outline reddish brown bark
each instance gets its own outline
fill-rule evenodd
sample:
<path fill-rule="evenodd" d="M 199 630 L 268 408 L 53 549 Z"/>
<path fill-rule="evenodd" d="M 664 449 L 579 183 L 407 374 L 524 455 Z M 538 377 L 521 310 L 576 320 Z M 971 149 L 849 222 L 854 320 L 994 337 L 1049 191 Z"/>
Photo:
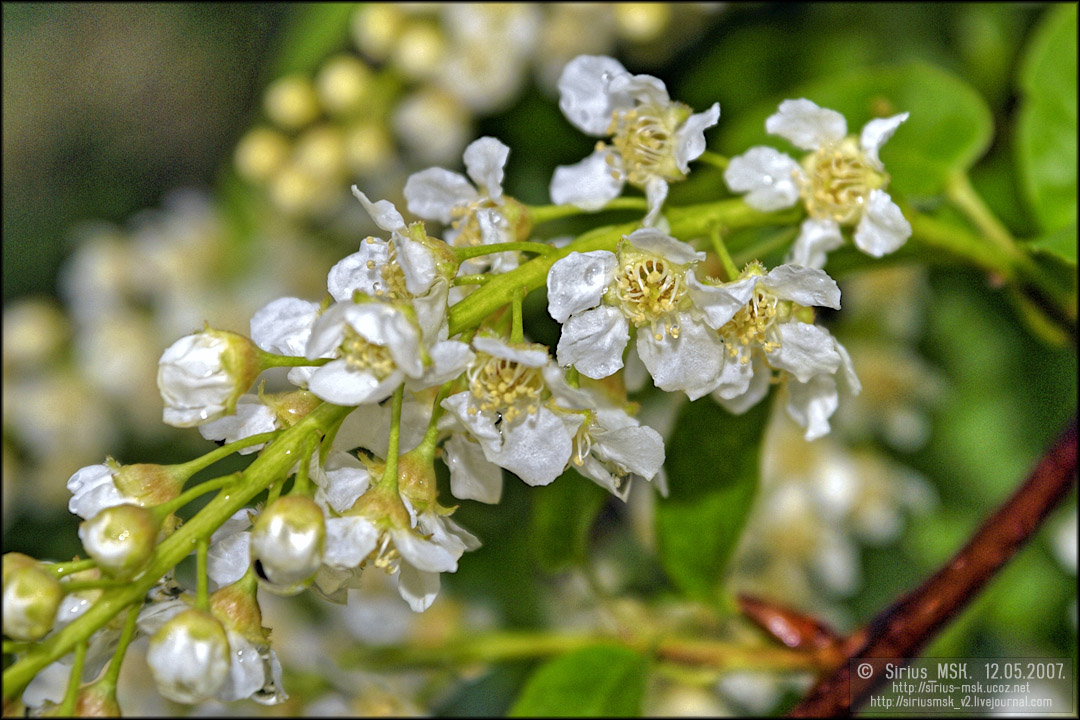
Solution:
<path fill-rule="evenodd" d="M 967 544 L 943 567 L 919 587 L 883 611 L 846 643 L 850 651 L 832 675 L 822 679 L 791 712 L 792 717 L 826 717 L 851 714 L 852 709 L 867 699 L 886 677 L 881 672 L 865 680 L 851 674 L 851 660 L 863 658 L 892 658 L 909 661 L 950 620 L 961 611 L 978 592 L 1036 531 L 1044 519 L 1074 485 L 1077 468 L 1077 422 L 1075 417 L 1019 488 L 995 513 L 986 520 Z"/>

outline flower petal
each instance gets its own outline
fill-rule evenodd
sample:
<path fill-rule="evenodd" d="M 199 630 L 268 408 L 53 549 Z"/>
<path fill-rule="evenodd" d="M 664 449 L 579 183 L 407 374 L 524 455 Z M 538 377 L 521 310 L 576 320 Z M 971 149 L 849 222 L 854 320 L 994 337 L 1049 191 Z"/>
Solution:
<path fill-rule="evenodd" d="M 469 392 L 465 391 L 450 396 L 442 401 L 441 406 L 452 413 L 468 430 L 473 437 L 478 440 L 483 447 L 485 454 L 490 460 L 493 453 L 497 453 L 503 442 L 502 436 L 495 424 L 497 417 L 494 413 L 482 411 L 470 413 Z"/>
<path fill-rule="evenodd" d="M 250 551 L 251 532 L 238 532 L 226 536 L 210 545 L 207 555 L 207 572 L 209 579 L 221 587 L 231 584 L 239 580 L 247 571 L 251 562 Z"/>
<path fill-rule="evenodd" d="M 825 264 L 827 257 L 827 253 L 842 246 L 844 242 L 839 225 L 832 219 L 820 220 L 809 218 L 804 220 L 800 228 L 800 232 L 794 243 L 786 261 L 791 264 L 814 268 L 822 268 Z"/>
<path fill-rule="evenodd" d="M 398 574 L 398 590 L 400 595 L 409 605 L 414 612 L 423 612 L 433 603 L 437 596 L 440 588 L 440 578 L 438 572 L 425 572 L 414 568 L 407 564 L 402 564 Z"/>
<path fill-rule="evenodd" d="M 346 406 L 380 402 L 390 396 L 404 380 L 404 373 L 399 370 L 395 370 L 381 380 L 368 370 L 351 368 L 346 360 L 336 360 L 319 368 L 312 376 L 309 383 L 309 390 L 322 399 L 332 403 Z"/>
<path fill-rule="evenodd" d="M 380 533 L 376 526 L 365 518 L 357 516 L 344 516 L 325 519 L 326 538 L 323 563 L 335 569 L 346 569 L 358 567 L 370 553 L 375 550 Z"/>
<path fill-rule="evenodd" d="M 448 225 L 453 220 L 452 211 L 455 206 L 468 204 L 479 197 L 477 191 L 465 176 L 442 168 L 432 167 L 410 175 L 404 187 L 404 194 L 409 212 L 424 219 L 437 220 Z"/>
<path fill-rule="evenodd" d="M 373 220 L 381 229 L 388 231 L 396 231 L 405 228 L 405 221 L 394 205 L 389 200 L 382 200 L 372 203 L 365 194 L 354 185 L 352 189 L 353 195 L 359 200 Z"/>
<path fill-rule="evenodd" d="M 617 60 L 604 56 L 579 55 L 564 66 L 558 82 L 559 107 L 570 122 L 576 127 L 589 135 L 602 136 L 606 134 L 612 119 L 612 112 L 617 109 L 608 90 L 611 79 L 617 76 L 629 75 L 626 70 Z M 630 106 L 624 99 L 620 105 Z"/>
<path fill-rule="evenodd" d="M 596 455 L 648 480 L 653 478 L 663 465 L 665 457 L 665 449 L 663 439 L 656 430 L 647 426 L 632 426 L 595 434 L 592 454 Z"/>
<path fill-rule="evenodd" d="M 740 393 L 735 394 L 736 383 L 729 381 L 719 387 L 711 396 L 729 412 L 737 415 L 742 414 L 758 404 L 768 393 L 771 383 L 772 372 L 764 361 L 759 355 L 755 355 L 748 365 L 743 365 L 737 362 L 729 361 L 725 367 L 724 377 L 728 376 L 729 370 L 728 366 L 735 365 L 741 365 L 737 372 L 750 375 L 749 381 L 741 386 L 745 389 Z"/>
<path fill-rule="evenodd" d="M 318 313 L 320 304 L 292 297 L 283 297 L 272 301 L 255 312 L 250 320 L 250 338 L 264 351 L 293 356 L 303 355 L 313 325 Z"/>
<path fill-rule="evenodd" d="M 672 237 L 655 228 L 641 228 L 625 236 L 625 240 L 640 250 L 663 257 L 671 262 L 682 265 L 688 264 L 696 261 L 705 261 L 706 253 L 696 251 L 688 244 Z"/>
<path fill-rule="evenodd" d="M 422 295 L 430 288 L 436 276 L 436 260 L 431 250 L 421 243 L 401 235 L 395 234 L 392 240 L 397 251 L 397 262 L 403 274 L 407 291 L 413 295 Z"/>
<path fill-rule="evenodd" d="M 865 212 L 856 229 L 854 239 L 855 245 L 864 252 L 874 257 L 881 257 L 900 248 L 912 234 L 912 228 L 898 207 L 887 193 L 879 189 L 874 189 L 869 195 Z"/>
<path fill-rule="evenodd" d="M 475 349 L 493 356 L 513 361 L 529 367 L 542 367 L 548 363 L 550 359 L 545 347 L 540 346 L 518 347 L 510 345 L 495 337 L 482 335 L 473 339 L 473 345 Z"/>
<path fill-rule="evenodd" d="M 555 262 L 547 274 L 548 306 L 549 315 L 560 323 L 565 323 L 568 317 L 599 305 L 603 294 L 612 280 L 617 263 L 615 254 L 608 251 L 599 250 L 582 253 L 573 252 Z"/>
<path fill-rule="evenodd" d="M 621 156 L 606 147 L 597 150 L 581 161 L 572 165 L 557 167 L 551 181 L 549 191 L 553 203 L 559 205 L 571 204 L 585 211 L 598 211 L 620 194 L 625 184 Z"/>
<path fill-rule="evenodd" d="M 453 434 L 443 447 L 443 457 L 450 471 L 450 485 L 452 494 L 459 499 L 469 499 L 491 504 L 498 503 L 501 497 L 503 483 L 501 468 L 487 460 L 480 445 L 470 441 L 460 434 Z"/>
<path fill-rule="evenodd" d="M 651 332 L 640 332 L 637 338 L 637 351 L 642 361 L 648 369 L 656 386 L 666 391 L 684 391 L 692 401 L 712 391 L 720 377 L 725 355 L 725 349 L 715 332 L 703 323 L 695 322 L 688 313 L 679 313 L 680 331 L 678 338 L 674 338 L 668 333 L 659 341 Z"/>
<path fill-rule="evenodd" d="M 778 112 L 766 119 L 766 129 L 768 133 L 784 137 L 802 150 L 815 150 L 832 143 L 839 142 L 847 133 L 846 121 L 841 113 L 820 107 L 808 99 L 798 99 L 781 101 Z"/>
<path fill-rule="evenodd" d="M 494 137 L 483 137 L 471 143 L 465 150 L 463 158 L 467 173 L 480 189 L 481 187 L 493 201 L 499 202 L 501 198 L 504 169 L 510 151 L 509 147 Z"/>
<path fill-rule="evenodd" d="M 881 169 L 882 165 L 879 156 L 879 150 L 887 140 L 891 138 L 901 123 L 907 120 L 910 114 L 906 112 L 887 118 L 871 119 L 863 128 L 860 135 L 860 144 L 865 154 L 876 168 Z"/>
<path fill-rule="evenodd" d="M 840 310 L 840 291 L 835 281 L 822 270 L 796 265 L 782 265 L 773 269 L 762 278 L 761 283 L 779 298 L 792 301 L 804 306 L 822 306 Z"/>
<path fill-rule="evenodd" d="M 355 456 L 347 452 L 333 451 L 326 457 L 322 475 L 316 473 L 316 477 L 325 477 L 325 485 L 323 489 L 330 507 L 340 513 L 347 511 L 368 488 L 371 480 L 367 467 Z"/>
<path fill-rule="evenodd" d="M 558 364 L 565 366 L 574 365 L 582 374 L 594 379 L 608 377 L 624 366 L 622 356 L 629 338 L 628 322 L 619 310 L 606 305 L 601 306 L 570 317 L 563 326 L 556 352 Z"/>
<path fill-rule="evenodd" d="M 675 156 L 676 164 L 683 173 L 689 173 L 689 163 L 702 155 L 707 145 L 704 135 L 705 130 L 716 125 L 720 116 L 720 110 L 719 103 L 714 103 L 709 109 L 701 113 L 691 115 L 678 129 L 675 134 Z"/>
<path fill-rule="evenodd" d="M 830 433 L 829 419 L 838 407 L 838 395 L 835 381 L 832 376 L 823 374 L 812 377 L 806 382 L 788 382 L 789 401 L 787 405 L 787 411 L 791 418 L 806 430 L 805 439 L 810 441 Z"/>
<path fill-rule="evenodd" d="M 200 426 L 198 431 L 205 439 L 229 443 L 255 435 L 274 431 L 277 427 L 277 415 L 255 395 L 245 394 L 238 399 L 234 414 L 225 416 Z M 249 446 L 239 450 L 238 454 L 243 455 L 253 453 L 263 448 L 264 444 Z"/>
<path fill-rule="evenodd" d="M 780 347 L 767 355 L 767 361 L 774 368 L 790 372 L 801 382 L 808 382 L 811 377 L 820 374 L 832 374 L 840 367 L 841 359 L 835 348 L 835 343 L 830 333 L 825 329 L 813 324 L 796 321 L 780 323 L 778 330 L 780 337 Z"/>
<path fill-rule="evenodd" d="M 503 445 L 499 452 L 487 454 L 489 460 L 512 472 L 529 486 L 540 486 L 550 484 L 564 471 L 572 453 L 572 438 L 565 421 L 546 408 L 542 408 L 537 412 L 510 426 L 502 428 Z"/>
<path fill-rule="evenodd" d="M 699 282 L 693 272 L 687 272 L 685 276 L 689 294 L 695 305 L 704 314 L 706 323 L 711 327 L 718 330 L 731 320 L 737 312 L 749 302 L 761 277 L 753 275 L 720 285 L 709 285 Z"/>
<path fill-rule="evenodd" d="M 642 222 L 645 227 L 656 227 L 658 219 L 669 190 L 667 181 L 661 177 L 655 175 L 648 178 L 644 188 L 646 196 L 648 210 L 646 215 Z"/>
<path fill-rule="evenodd" d="M 751 148 L 741 155 L 731 158 L 724 172 L 724 180 L 733 192 L 747 193 L 744 199 L 748 206 L 764 212 L 769 212 L 793 206 L 800 197 L 798 179 L 802 173 L 800 165 L 788 155 L 766 146 L 759 146 Z"/>
<path fill-rule="evenodd" d="M 435 573 L 442 572 L 454 572 L 457 568 L 457 560 L 461 553 L 453 551 L 436 542 L 426 539 L 413 530 L 397 528 L 389 531 L 393 539 L 395 547 L 401 555 L 405 562 L 417 569 Z"/>

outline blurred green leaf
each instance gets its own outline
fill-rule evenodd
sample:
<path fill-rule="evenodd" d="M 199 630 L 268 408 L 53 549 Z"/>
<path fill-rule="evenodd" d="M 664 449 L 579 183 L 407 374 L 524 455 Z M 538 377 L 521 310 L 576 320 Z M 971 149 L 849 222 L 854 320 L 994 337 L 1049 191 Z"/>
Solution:
<path fill-rule="evenodd" d="M 1028 243 L 1028 247 L 1042 253 L 1053 255 L 1075 266 L 1077 262 L 1077 226 L 1075 222 L 1070 225 Z"/>
<path fill-rule="evenodd" d="M 859 69 L 848 74 L 815 81 L 794 90 L 745 114 L 727 126 L 721 145 L 728 153 L 741 153 L 756 144 L 787 144 L 780 138 L 766 135 L 764 127 L 765 118 L 775 113 L 781 99 L 805 97 L 824 107 L 836 110 L 846 116 L 849 133 L 856 134 L 868 120 L 907 111 L 911 116 L 881 150 L 881 158 L 892 177 L 891 186 L 908 195 L 934 195 L 942 190 L 951 172 L 966 170 L 984 154 L 990 143 L 993 131 L 992 114 L 980 95 L 960 78 L 936 66 L 921 61 L 899 65 Z"/>
<path fill-rule="evenodd" d="M 1067 3 L 1052 9 L 1037 28 L 1024 56 L 1020 70 L 1019 85 L 1023 97 L 1018 116 L 1017 160 L 1025 192 L 1037 219 L 1044 231 L 1052 232 L 1077 222 L 1077 7 Z M 1073 234 L 1072 261 L 1076 258 L 1075 238 Z"/>
<path fill-rule="evenodd" d="M 640 714 L 649 663 L 644 656 L 626 648 L 614 646 L 596 646 L 569 653 L 547 662 L 533 674 L 510 711 L 509 716 L 557 717 L 574 716 L 635 716 Z"/>
<path fill-rule="evenodd" d="M 580 563 L 585 559 L 589 531 L 608 495 L 606 491 L 571 468 L 549 486 L 533 489 L 533 510 L 529 535 L 534 554 L 543 569 L 549 572 L 555 572 Z"/>
<path fill-rule="evenodd" d="M 656 522 L 658 553 L 664 569 L 679 588 L 690 596 L 707 602 L 717 600 L 723 575 L 744 525 L 757 488 L 761 439 L 766 424 L 769 403 L 763 402 L 743 416 L 734 416 L 707 397 L 684 406 L 677 420 L 672 440 L 668 443 L 666 469 L 669 479 L 670 497 L 657 503 Z"/>
<path fill-rule="evenodd" d="M 349 22 L 357 3 L 313 3 L 295 5 L 293 16 L 283 30 L 274 60 L 269 67 L 271 71 L 267 77 L 267 81 L 292 73 L 312 73 L 321 62 L 332 53 L 344 48 L 348 42 L 350 26 Z"/>

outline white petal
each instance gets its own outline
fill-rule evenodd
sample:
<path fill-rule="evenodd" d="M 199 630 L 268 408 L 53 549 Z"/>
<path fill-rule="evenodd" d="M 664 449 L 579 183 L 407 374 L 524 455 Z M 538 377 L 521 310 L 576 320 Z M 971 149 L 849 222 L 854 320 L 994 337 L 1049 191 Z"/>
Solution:
<path fill-rule="evenodd" d="M 514 241 L 515 239 L 509 223 L 497 209 L 493 208 L 477 210 L 475 217 L 480 228 L 481 240 L 482 244 L 494 244 Z M 511 252 L 497 254 L 501 256 L 508 256 L 516 259 L 516 254 Z"/>
<path fill-rule="evenodd" d="M 632 426 L 596 434 L 592 453 L 646 479 L 652 479 L 663 465 L 665 457 L 665 451 L 663 439 L 656 430 L 647 426 Z"/>
<path fill-rule="evenodd" d="M 590 453 L 581 465 L 574 464 L 574 468 L 583 476 L 591 480 L 624 502 L 626 502 L 631 486 L 632 476 L 619 476 L 594 455 Z"/>
<path fill-rule="evenodd" d="M 764 212 L 769 212 L 793 206 L 800 197 L 798 178 L 803 174 L 799 164 L 788 155 L 766 146 L 759 146 L 751 148 L 741 155 L 731 158 L 724 172 L 725 182 L 733 192 L 748 193 L 744 199 L 748 206 Z"/>
<path fill-rule="evenodd" d="M 328 274 L 327 281 L 328 291 L 334 299 L 340 302 L 351 301 L 355 289 L 374 297 L 384 284 L 383 269 L 389 261 L 389 243 L 377 238 L 361 241 L 359 252 L 347 256 L 332 267 Z"/>
<path fill-rule="evenodd" d="M 724 386 L 719 387 L 711 396 L 729 412 L 737 415 L 742 414 L 759 403 L 768 394 L 772 374 L 765 362 L 759 355 L 755 355 L 749 364 L 749 372 L 751 376 L 742 393 L 728 397 L 731 393 L 724 393 Z M 733 388 L 735 384 L 729 384 L 727 388 Z M 729 370 L 725 365 L 725 376 Z M 729 361 L 728 365 L 739 364 Z"/>
<path fill-rule="evenodd" d="M 277 428 L 277 415 L 255 395 L 245 394 L 237 401 L 235 413 L 199 426 L 199 432 L 205 439 L 229 443 L 255 435 L 270 432 Z M 260 444 L 246 447 L 238 451 L 241 455 L 253 453 L 261 449 L 264 445 Z"/>
<path fill-rule="evenodd" d="M 611 57 L 582 55 L 573 59 L 564 68 L 557 84 L 560 96 L 559 107 L 570 122 L 585 133 L 596 136 L 605 135 L 612 119 L 612 113 L 616 108 L 608 91 L 608 87 L 612 78 L 628 74 L 625 68 Z"/>
<path fill-rule="evenodd" d="M 213 544 L 221 541 L 228 537 L 244 531 L 250 529 L 252 525 L 251 515 L 253 511 L 247 508 L 243 508 L 235 513 L 212 533 L 210 542 Z"/>
<path fill-rule="evenodd" d="M 841 360 L 840 372 L 837 376 L 838 382 L 838 387 L 842 390 L 852 395 L 858 395 L 861 391 L 861 384 L 855 372 L 851 358 L 847 350 L 834 338 L 835 348 L 840 356 Z"/>
<path fill-rule="evenodd" d="M 322 399 L 332 403 L 346 406 L 380 402 L 390 396 L 404 380 L 405 376 L 399 369 L 394 371 L 381 381 L 370 371 L 351 368 L 345 360 L 336 360 L 318 369 L 312 376 L 309 383 L 309 390 Z"/>
<path fill-rule="evenodd" d="M 622 356 L 629 338 L 628 322 L 619 310 L 606 305 L 570 317 L 563 326 L 556 352 L 558 363 L 563 366 L 573 365 L 583 374 L 595 380 L 610 376 L 624 366 Z"/>
<path fill-rule="evenodd" d="M 470 441 L 460 434 L 454 434 L 443 446 L 443 457 L 449 469 L 451 492 L 457 499 L 469 499 L 491 504 L 498 503 L 502 492 L 502 472 L 500 468 L 487 460 L 479 444 Z"/>
<path fill-rule="evenodd" d="M 805 439 L 810 441 L 828 434 L 830 430 L 829 419 L 838 407 L 838 396 L 834 379 L 829 375 L 818 375 L 805 382 L 788 382 L 789 401 L 787 405 L 788 414 L 801 426 L 805 428 Z"/>
<path fill-rule="evenodd" d="M 411 529 L 391 529 L 390 533 L 393 538 L 394 545 L 405 561 L 417 569 L 429 572 L 454 572 L 457 568 L 457 560 L 461 553 L 452 551 L 445 546 L 422 537 Z"/>
<path fill-rule="evenodd" d="M 826 264 L 827 253 L 842 246 L 844 242 L 839 225 L 832 219 L 818 220 L 809 217 L 801 225 L 799 235 L 796 239 L 788 255 L 786 262 L 797 265 L 814 268 L 821 268 Z"/>
<path fill-rule="evenodd" d="M 707 285 L 698 281 L 693 272 L 687 272 L 685 276 L 689 294 L 695 305 L 704 314 L 706 323 L 711 327 L 718 330 L 733 318 L 735 314 L 749 302 L 761 277 L 753 275 L 720 285 Z"/>
<path fill-rule="evenodd" d="M 409 383 L 409 386 L 419 389 L 441 385 L 455 378 L 462 373 L 475 357 L 468 345 L 458 341 L 442 341 L 434 345 L 429 352 L 432 364 L 424 369 L 423 374 L 419 380 Z"/>
<path fill-rule="evenodd" d="M 822 270 L 794 265 L 782 265 L 775 268 L 765 275 L 761 281 L 774 295 L 783 300 L 790 300 L 804 306 L 822 306 L 840 310 L 840 291 L 835 281 Z"/>
<path fill-rule="evenodd" d="M 779 324 L 780 347 L 767 355 L 767 361 L 774 368 L 788 371 L 801 382 L 808 382 L 812 376 L 823 373 L 831 375 L 840 367 L 841 359 L 835 348 L 835 343 L 830 333 L 825 329 L 813 324 L 796 321 L 792 321 Z"/>
<path fill-rule="evenodd" d="M 249 697 L 262 688 L 266 680 L 263 663 L 257 647 L 239 634 L 230 630 L 227 634 L 230 653 L 229 673 L 224 685 L 216 694 L 216 698 L 224 702 L 231 702 Z"/>
<path fill-rule="evenodd" d="M 250 553 L 250 540 L 251 536 L 249 532 L 237 532 L 211 544 L 207 554 L 207 576 L 221 588 L 237 581 L 246 573 L 251 562 Z"/>
<path fill-rule="evenodd" d="M 720 108 L 718 103 L 714 103 L 708 110 L 690 116 L 676 132 L 675 137 L 675 159 L 678 167 L 684 173 L 690 172 L 688 164 L 702 155 L 707 145 L 704 135 L 705 130 L 716 125 L 720 116 Z"/>
<path fill-rule="evenodd" d="M 363 517 L 351 516 L 327 518 L 325 522 L 326 532 L 326 541 L 323 559 L 323 563 L 337 569 L 357 568 L 371 552 L 375 550 L 380 533 L 373 523 Z"/>
<path fill-rule="evenodd" d="M 70 512 L 88 520 L 105 508 L 131 502 L 117 488 L 113 479 L 113 469 L 104 464 L 82 467 L 68 479 L 66 488 L 73 494 L 67 506 Z"/>
<path fill-rule="evenodd" d="M 433 253 L 421 243 L 401 235 L 395 235 L 392 239 L 397 251 L 397 262 L 403 274 L 407 291 L 413 295 L 422 295 L 430 288 L 436 276 L 436 262 Z"/>
<path fill-rule="evenodd" d="M 875 258 L 894 252 L 902 246 L 912 234 L 912 228 L 898 207 L 887 193 L 879 189 L 874 189 L 869 195 L 866 208 L 854 234 L 854 242 L 859 249 Z"/>
<path fill-rule="evenodd" d="M 340 513 L 347 511 L 369 487 L 371 478 L 367 467 L 355 456 L 347 452 L 335 451 L 328 454 L 323 470 L 325 481 L 324 491 L 331 508 Z"/>
<path fill-rule="evenodd" d="M 841 113 L 820 107 L 808 99 L 784 100 L 779 107 L 779 112 L 766 119 L 766 129 L 768 133 L 786 138 L 797 147 L 806 150 L 815 150 L 829 144 L 840 141 L 847 133 L 846 121 Z"/>
<path fill-rule="evenodd" d="M 887 140 L 891 138 L 901 123 L 907 120 L 910 114 L 906 112 L 888 118 L 874 119 L 868 122 L 863 128 L 860 135 L 860 144 L 864 152 L 876 168 L 880 169 L 882 165 L 879 156 L 880 149 Z"/>
<path fill-rule="evenodd" d="M 534 414 L 502 430 L 504 441 L 501 450 L 488 456 L 489 460 L 509 470 L 530 486 L 540 486 L 550 484 L 564 471 L 572 453 L 572 438 L 565 421 L 546 408 L 542 408 Z"/>
<path fill-rule="evenodd" d="M 656 227 L 658 223 L 658 219 L 664 203 L 668 194 L 668 183 L 662 177 L 656 176 L 651 176 L 647 181 L 644 189 L 646 195 L 648 211 L 642 222 L 643 226 L 647 227 Z"/>
<path fill-rule="evenodd" d="M 593 410 L 599 408 L 603 409 L 604 401 L 597 397 L 596 393 L 584 388 L 573 388 L 566 382 L 564 369 L 551 365 L 544 368 L 543 373 L 545 382 L 551 391 L 555 404 L 562 408 L 576 410 Z M 635 424 L 632 420 L 630 424 Z"/>
<path fill-rule="evenodd" d="M 551 199 L 554 204 L 561 205 L 571 204 L 583 210 L 590 211 L 600 210 L 609 202 L 620 195 L 625 183 L 621 157 L 608 148 L 595 151 L 579 163 L 566 166 L 558 166 L 553 175 L 549 190 Z"/>
<path fill-rule="evenodd" d="M 706 253 L 696 251 L 688 244 L 672 237 L 655 228 L 641 228 L 624 237 L 626 240 L 639 250 L 663 257 L 671 262 L 682 265 L 705 260 Z"/>
<path fill-rule="evenodd" d="M 565 323 L 568 317 L 599 305 L 603 294 L 612 280 L 617 263 L 615 254 L 608 251 L 599 250 L 582 253 L 573 252 L 555 262 L 547 274 L 548 306 L 549 315 L 560 323 Z"/>
<path fill-rule="evenodd" d="M 747 392 L 757 375 L 756 371 L 761 368 L 762 364 L 754 361 L 759 357 L 755 354 L 746 362 L 741 362 L 741 356 L 727 356 L 719 379 L 719 383 L 710 395 L 717 401 L 730 400 L 741 397 Z M 767 366 L 764 373 L 767 381 L 769 374 Z"/>
<path fill-rule="evenodd" d="M 383 200 L 373 203 L 355 185 L 351 187 L 353 195 L 359 200 L 373 220 L 382 230 L 395 231 L 403 229 L 405 225 L 404 219 L 390 201 Z"/>
<path fill-rule="evenodd" d="M 347 307 L 351 305 L 351 301 L 341 301 L 329 307 L 315 321 L 311 328 L 305 347 L 305 356 L 310 360 L 329 356 L 339 348 L 345 338 L 346 316 Z"/>
<path fill-rule="evenodd" d="M 438 572 L 426 572 L 418 570 L 407 564 L 402 564 L 398 574 L 398 590 L 400 595 L 409 605 L 414 612 L 423 612 L 433 603 L 437 596 L 440 588 L 440 578 Z"/>
<path fill-rule="evenodd" d="M 450 396 L 441 403 L 442 407 L 451 412 L 469 431 L 474 438 L 478 440 L 483 447 L 485 454 L 490 459 L 493 453 L 497 453 L 503 444 L 502 436 L 495 424 L 497 417 L 494 413 L 481 411 L 474 413 L 469 413 L 469 391 L 464 391 Z"/>
<path fill-rule="evenodd" d="M 250 320 L 250 338 L 264 351 L 293 356 L 302 355 L 319 309 L 319 304 L 297 298 L 286 297 L 276 299 L 255 312 Z"/>
<path fill-rule="evenodd" d="M 514 361 L 528 367 L 542 367 L 548 363 L 550 358 L 546 350 L 535 346 L 523 347 L 514 347 L 493 336 L 481 335 L 473 339 L 473 345 L 475 349 L 493 356 Z"/>
<path fill-rule="evenodd" d="M 504 174 L 503 169 L 507 161 L 510 150 L 508 146 L 493 137 L 482 137 L 470 144 L 464 151 L 464 163 L 469 176 L 494 202 L 499 202 L 502 194 L 502 185 Z"/>
<path fill-rule="evenodd" d="M 607 91 L 615 110 L 630 110 L 636 101 L 643 104 L 649 104 L 662 107 L 670 105 L 671 101 L 665 85 L 659 78 L 645 74 L 631 75 L 627 74 L 614 74 L 609 81 Z"/>
<path fill-rule="evenodd" d="M 427 343 L 432 343 L 448 337 L 448 329 L 446 315 L 449 290 L 449 282 L 443 277 L 437 276 L 428 291 L 412 299 L 412 304 L 423 341 Z"/>
<path fill-rule="evenodd" d="M 679 337 L 674 339 L 668 332 L 659 342 L 652 333 L 644 330 L 637 336 L 637 352 L 648 369 L 656 386 L 666 391 L 684 391 L 690 399 L 694 400 L 710 392 L 716 386 L 723 366 L 725 349 L 715 332 L 702 323 L 696 322 L 688 313 L 679 313 L 679 320 L 681 327 Z"/>
<path fill-rule="evenodd" d="M 379 303 L 365 303 L 360 305 L 344 304 L 344 312 L 347 323 L 368 342 L 387 348 L 397 367 L 410 377 L 418 377 L 424 372 L 420 354 L 420 334 L 404 312 L 391 305 Z"/>
<path fill-rule="evenodd" d="M 386 457 L 389 437 L 391 404 L 385 403 L 361 405 L 347 416 L 334 439 L 333 449 L 345 451 L 360 447 L 373 452 L 380 457 Z M 402 402 L 399 448 L 401 452 L 407 452 L 417 446 L 422 440 L 430 420 L 432 409 L 429 397 L 406 392 Z"/>
<path fill-rule="evenodd" d="M 479 196 L 476 190 L 465 176 L 442 168 L 433 167 L 410 175 L 404 187 L 404 194 L 409 212 L 424 219 L 437 220 L 447 225 L 453 220 L 451 212 L 455 206 L 464 205 L 474 200 Z"/>

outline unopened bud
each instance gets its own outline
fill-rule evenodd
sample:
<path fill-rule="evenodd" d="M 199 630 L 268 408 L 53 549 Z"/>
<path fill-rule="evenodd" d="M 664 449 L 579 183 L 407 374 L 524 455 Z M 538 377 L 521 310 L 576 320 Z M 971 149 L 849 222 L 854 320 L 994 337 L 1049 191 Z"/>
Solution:
<path fill-rule="evenodd" d="M 122 713 L 116 697 L 116 686 L 109 678 L 103 678 L 98 681 L 80 688 L 77 695 L 74 715 L 78 717 L 121 717 Z"/>
<path fill-rule="evenodd" d="M 248 338 L 232 332 L 208 329 L 179 339 L 164 352 L 159 361 L 157 383 L 165 404 L 163 419 L 164 423 L 177 427 L 193 427 L 232 412 L 239 397 L 251 387 L 261 370 L 258 349 Z"/>
<path fill-rule="evenodd" d="M 265 509 L 254 522 L 251 538 L 251 553 L 256 570 L 266 582 L 264 587 L 278 594 L 289 595 L 300 592 L 313 577 L 321 563 L 325 542 L 325 523 L 322 511 L 314 501 L 304 496 L 290 495 L 279 499 Z"/>
<path fill-rule="evenodd" d="M 143 566 L 153 553 L 160 524 L 151 511 L 135 504 L 124 504 L 106 508 L 90 519 L 80 524 L 78 534 L 88 555 L 97 561 L 100 568 L 108 574 L 117 577 L 128 576 Z"/>
<path fill-rule="evenodd" d="M 152 637 L 147 655 L 147 663 L 159 691 L 164 697 L 182 703 L 193 704 L 213 698 L 227 681 L 230 667 L 230 649 L 225 630 L 220 621 L 200 610 L 190 609 L 180 613 L 163 625 Z"/>
<path fill-rule="evenodd" d="M 47 570 L 30 557 L 17 553 L 8 553 L 3 556 L 3 604 L 2 617 L 3 633 L 15 641 L 32 641 L 40 639 L 52 629 L 57 610 L 64 595 L 60 582 Z"/>
<path fill-rule="evenodd" d="M 267 631 L 262 625 L 262 618 L 256 592 L 258 586 L 256 576 L 250 571 L 239 580 L 214 592 L 209 598 L 210 610 L 224 625 L 227 629 L 237 633 L 253 644 L 266 644 L 268 640 Z"/>

